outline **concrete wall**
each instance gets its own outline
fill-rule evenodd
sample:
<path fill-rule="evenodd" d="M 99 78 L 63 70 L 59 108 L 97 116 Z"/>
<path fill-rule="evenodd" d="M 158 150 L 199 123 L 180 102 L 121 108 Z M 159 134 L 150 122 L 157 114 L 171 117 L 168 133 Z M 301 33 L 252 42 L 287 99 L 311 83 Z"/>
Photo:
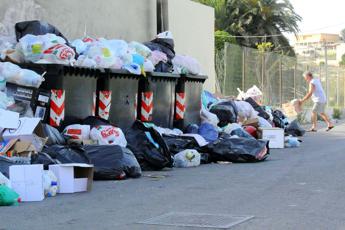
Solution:
<path fill-rule="evenodd" d="M 39 19 L 44 20 L 57 27 L 67 38 L 72 39 L 81 37 L 85 34 L 95 37 L 117 38 L 128 40 L 147 41 L 152 39 L 156 35 L 157 31 L 156 0 L 102 0 L 98 1 L 92 0 L 0 0 L 0 35 L 7 35 L 14 34 L 14 24 L 19 21 Z M 168 0 L 168 28 L 173 32 L 176 46 L 176 53 L 189 55 L 194 57 L 201 63 L 203 72 L 209 77 L 205 85 L 205 89 L 215 92 L 214 47 L 214 9 L 188 0 Z"/>
<path fill-rule="evenodd" d="M 25 20 L 42 19 L 57 27 L 67 38 L 74 39 L 83 36 L 86 30 L 86 34 L 95 37 L 118 38 L 128 40 L 147 41 L 152 39 L 156 34 L 157 27 L 156 12 L 156 0 L 102 0 L 100 1 L 90 0 L 14 0 L 0 0 L 0 32 L 11 32 L 15 22 Z"/>
<path fill-rule="evenodd" d="M 214 56 L 214 9 L 198 3 L 193 2 L 189 0 L 168 0 L 168 14 L 169 30 L 173 33 L 175 41 L 175 47 L 176 53 L 188 55 L 195 57 L 200 62 L 203 72 L 210 78 L 206 81 L 205 88 L 206 89 L 215 93 L 215 79 Z"/>

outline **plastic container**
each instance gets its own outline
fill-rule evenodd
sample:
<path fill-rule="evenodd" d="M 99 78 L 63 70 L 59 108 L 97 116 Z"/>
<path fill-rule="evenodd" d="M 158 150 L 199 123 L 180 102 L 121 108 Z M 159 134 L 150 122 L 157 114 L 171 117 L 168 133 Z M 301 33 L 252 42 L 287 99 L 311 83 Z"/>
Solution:
<path fill-rule="evenodd" d="M 181 75 L 176 86 L 175 93 L 176 91 L 176 98 L 174 112 L 174 127 L 181 129 L 183 129 L 190 124 L 200 124 L 201 120 L 200 116 L 201 106 L 201 94 L 203 89 L 203 85 L 208 76 L 202 75 Z M 184 112 L 180 110 L 184 107 Z M 182 105 L 184 101 L 184 106 Z"/>
<path fill-rule="evenodd" d="M 173 74 L 167 73 L 150 73 L 146 78 L 142 77 L 139 82 L 138 111 L 138 117 L 141 121 L 146 122 L 152 122 L 156 125 L 166 128 L 173 128 L 175 104 L 175 88 L 180 75 Z"/>
<path fill-rule="evenodd" d="M 48 115 L 45 120 L 55 127 L 65 127 L 66 125 L 78 123 L 82 120 L 89 116 L 95 115 L 96 92 L 97 82 L 97 78 L 101 75 L 105 73 L 105 69 L 94 69 L 74 67 L 55 64 L 29 64 L 24 66 L 41 74 L 46 71 L 45 77 L 44 75 L 45 80 L 40 87 L 40 90 L 47 91 L 50 93 L 50 107 L 47 111 Z"/>
<path fill-rule="evenodd" d="M 96 114 L 102 118 L 108 120 L 113 124 L 120 128 L 125 129 L 129 128 L 133 124 L 137 117 L 137 100 L 139 79 L 144 77 L 140 76 L 131 74 L 124 70 L 109 70 L 108 73 L 102 76 L 98 79 L 97 86 L 97 91 Z"/>

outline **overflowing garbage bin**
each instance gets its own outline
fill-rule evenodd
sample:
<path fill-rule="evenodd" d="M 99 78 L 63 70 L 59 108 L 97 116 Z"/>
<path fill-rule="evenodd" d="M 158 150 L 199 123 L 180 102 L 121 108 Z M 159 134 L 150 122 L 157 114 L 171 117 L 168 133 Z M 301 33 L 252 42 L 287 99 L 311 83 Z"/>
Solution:
<path fill-rule="evenodd" d="M 201 99 L 201 95 L 203 88 L 203 84 L 207 78 L 207 76 L 201 75 L 181 75 L 176 86 L 176 94 L 174 118 L 174 127 L 182 129 L 186 126 L 190 124 L 199 124 L 200 122 Z"/>
<path fill-rule="evenodd" d="M 162 127 L 171 128 L 173 127 L 174 115 L 175 89 L 175 87 L 180 76 L 175 74 L 165 73 L 160 73 L 151 73 L 145 78 L 140 79 L 139 84 L 139 96 L 140 100 L 138 100 L 138 117 L 140 121 L 147 122 L 152 122 L 157 125 Z"/>
<path fill-rule="evenodd" d="M 97 91 L 96 114 L 100 117 L 104 119 L 108 120 L 112 123 L 123 129 L 129 128 L 133 124 L 137 117 L 137 99 L 139 79 L 143 77 L 141 76 L 131 74 L 124 70 L 117 70 L 109 69 L 108 73 L 103 75 L 98 79 L 97 86 Z"/>

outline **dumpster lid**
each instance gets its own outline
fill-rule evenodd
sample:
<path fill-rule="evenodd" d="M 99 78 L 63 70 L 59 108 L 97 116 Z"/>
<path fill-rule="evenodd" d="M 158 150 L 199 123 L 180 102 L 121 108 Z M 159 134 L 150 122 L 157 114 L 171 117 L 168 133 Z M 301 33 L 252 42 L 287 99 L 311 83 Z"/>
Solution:
<path fill-rule="evenodd" d="M 187 80 L 188 82 L 188 80 L 192 81 L 196 81 L 203 82 L 207 80 L 209 78 L 205 75 L 199 75 L 181 74 L 181 78 L 183 78 Z"/>

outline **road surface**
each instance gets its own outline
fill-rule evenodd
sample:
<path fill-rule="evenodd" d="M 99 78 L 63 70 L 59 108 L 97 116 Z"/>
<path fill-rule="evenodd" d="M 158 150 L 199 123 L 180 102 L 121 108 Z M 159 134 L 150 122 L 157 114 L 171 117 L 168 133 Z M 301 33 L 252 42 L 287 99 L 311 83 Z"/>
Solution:
<path fill-rule="evenodd" d="M 139 224 L 148 219 L 172 212 L 179 212 L 255 216 L 252 219 L 230 228 L 235 230 L 254 229 L 293 229 L 345 229 L 345 140 L 345 125 L 340 125 L 328 133 L 321 131 L 317 133 L 309 133 L 305 136 L 301 147 L 293 149 L 273 150 L 268 160 L 262 163 L 248 164 L 211 164 L 189 169 L 177 169 L 158 172 L 146 172 L 142 178 L 123 181 L 94 182 L 93 190 L 89 193 L 62 195 L 46 199 L 42 202 L 30 203 L 23 203 L 18 207 L 0 207 L 0 229 L 46 229 L 121 229 L 129 230 L 144 229 L 152 230 L 159 229 L 175 230 L 194 229 L 201 229 L 196 227 L 185 227 Z"/>

